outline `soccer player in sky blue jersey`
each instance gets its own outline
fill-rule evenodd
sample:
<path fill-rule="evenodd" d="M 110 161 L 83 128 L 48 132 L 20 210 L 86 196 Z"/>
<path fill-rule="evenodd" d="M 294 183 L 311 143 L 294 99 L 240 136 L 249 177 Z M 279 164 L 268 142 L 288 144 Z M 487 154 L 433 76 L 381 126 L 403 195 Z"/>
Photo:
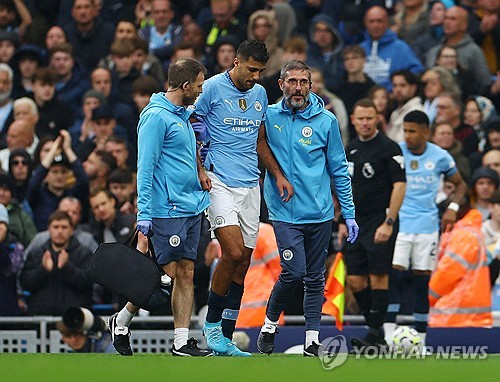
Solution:
<path fill-rule="evenodd" d="M 431 271 L 434 269 L 435 253 L 438 244 L 439 230 L 438 210 L 435 201 L 442 175 L 456 186 L 456 191 L 453 198 L 442 218 L 441 227 L 443 231 L 449 226 L 456 222 L 459 203 L 467 192 L 467 187 L 456 167 L 454 160 L 449 153 L 438 146 L 428 141 L 430 135 L 429 120 L 425 113 L 421 111 L 411 111 L 405 117 L 403 121 L 405 142 L 400 143 L 405 162 L 407 183 L 405 196 L 399 212 L 400 226 L 394 253 L 390 287 L 391 293 L 386 322 L 384 326 L 386 338 L 391 338 L 395 327 L 396 316 L 399 310 L 399 286 L 404 270 L 411 269 L 414 276 L 413 280 L 415 296 L 414 316 L 416 329 L 424 341 L 427 325 L 427 317 L 429 309 L 428 296 L 428 285 Z"/>
<path fill-rule="evenodd" d="M 222 249 L 222 256 L 217 265 L 213 274 L 208 301 L 208 311 L 203 330 L 209 347 L 217 353 L 233 356 L 249 356 L 250 354 L 239 350 L 231 341 L 242 298 L 244 280 L 256 242 L 259 224 L 260 202 L 258 159 L 257 151 L 264 165 L 275 177 L 280 196 L 286 201 L 293 196 L 293 188 L 281 172 L 265 140 L 263 126 L 268 103 L 265 90 L 258 82 L 269 57 L 265 44 L 256 41 L 248 40 L 239 45 L 232 70 L 216 75 L 205 82 L 203 92 L 195 104 L 196 118 L 206 125 L 209 144 L 203 166 L 211 180 L 212 187 L 210 194 L 211 205 L 208 211 L 208 218 Z"/>

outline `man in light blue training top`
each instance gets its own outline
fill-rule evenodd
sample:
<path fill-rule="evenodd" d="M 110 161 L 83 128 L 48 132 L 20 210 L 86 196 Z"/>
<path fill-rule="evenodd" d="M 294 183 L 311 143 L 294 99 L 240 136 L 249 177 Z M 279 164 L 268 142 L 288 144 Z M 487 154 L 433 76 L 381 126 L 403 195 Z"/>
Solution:
<path fill-rule="evenodd" d="M 280 276 L 273 289 L 268 302 L 265 321 L 258 338 L 257 347 L 261 353 L 271 354 L 274 349 L 274 340 L 280 315 L 293 297 L 296 288 L 303 283 L 305 287 L 304 308 L 306 327 L 306 335 L 303 354 L 307 356 L 319 356 L 323 351 L 319 341 L 321 313 L 324 298 L 325 268 L 334 215 L 334 208 L 330 185 L 332 179 L 341 206 L 341 210 L 348 229 L 348 242 L 354 242 L 358 234 L 350 179 L 347 162 L 336 117 L 324 108 L 324 104 L 320 97 L 311 92 L 311 71 L 308 65 L 298 60 L 292 60 L 281 69 L 279 85 L 283 92 L 283 100 L 268 108 L 265 126 L 267 141 L 286 178 L 293 184 L 296 191 L 294 198 L 285 204 L 277 191 L 273 174 L 267 173 L 264 184 L 264 194 L 277 239 L 282 269 Z"/>
<path fill-rule="evenodd" d="M 264 134 L 263 125 L 268 104 L 265 89 L 257 83 L 266 66 L 269 55 L 264 44 L 248 39 L 240 45 L 237 51 L 233 69 L 214 76 L 205 82 L 204 91 L 195 104 L 196 117 L 200 122 L 192 124 L 196 130 L 204 130 L 195 125 L 205 125 L 208 136 L 209 144 L 204 164 L 212 185 L 210 196 L 211 205 L 208 212 L 208 217 L 211 227 L 222 248 L 222 255 L 214 271 L 208 299 L 208 311 L 203 330 L 208 346 L 218 354 L 232 356 L 249 356 L 252 354 L 239 350 L 231 341 L 243 294 L 245 276 L 249 266 L 252 252 L 256 245 L 259 223 L 260 203 L 258 155 L 267 169 L 275 176 L 277 191 L 281 198 L 287 201 L 293 196 L 293 188 L 284 177 L 274 159 L 265 140 L 256 141 L 259 135 Z"/>
<path fill-rule="evenodd" d="M 457 187 L 452 200 L 443 216 L 441 222 L 442 231 L 456 222 L 460 202 L 467 191 L 467 187 L 456 167 L 454 160 L 447 151 L 428 141 L 430 135 L 429 120 L 424 112 L 415 110 L 408 113 L 404 118 L 403 122 L 405 142 L 400 143 L 401 148 L 405 162 L 407 184 L 405 196 L 399 212 L 400 227 L 395 246 L 390 279 L 390 299 L 384 328 L 386 340 L 390 340 L 395 328 L 396 316 L 400 309 L 399 290 L 404 270 L 411 269 L 413 273 L 413 287 L 415 296 L 414 313 L 415 327 L 424 342 L 427 325 L 427 318 L 429 309 L 428 290 L 430 275 L 435 266 L 435 252 L 437 248 L 439 235 L 439 223 L 438 210 L 435 200 L 441 180 L 441 174 Z"/>
<path fill-rule="evenodd" d="M 171 353 L 175 356 L 210 356 L 212 352 L 198 348 L 196 338 L 187 339 L 194 297 L 193 281 L 194 267 L 201 230 L 201 213 L 209 206 L 209 197 L 210 181 L 203 172 L 198 173 L 198 168 L 195 136 L 189 120 L 191 113 L 185 106 L 192 105 L 202 90 L 206 68 L 195 59 L 183 58 L 171 64 L 168 73 L 168 88 L 166 92 L 153 94 L 149 103 L 141 113 L 138 128 L 138 164 L 137 181 L 138 197 L 137 230 L 146 236 L 153 230 L 155 234 L 151 239 L 153 243 L 158 262 L 168 276 L 174 280 L 172 295 L 172 309 L 174 317 L 174 341 Z M 129 303 L 120 311 L 109 318 L 109 325 L 115 349 L 122 355 L 132 355 L 129 338 L 130 334 L 128 327 L 133 317 L 139 308 Z"/>

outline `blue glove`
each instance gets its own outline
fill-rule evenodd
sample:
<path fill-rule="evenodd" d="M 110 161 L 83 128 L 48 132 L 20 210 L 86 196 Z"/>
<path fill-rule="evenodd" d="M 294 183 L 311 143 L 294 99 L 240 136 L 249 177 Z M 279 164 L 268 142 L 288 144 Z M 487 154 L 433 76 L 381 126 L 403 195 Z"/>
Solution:
<path fill-rule="evenodd" d="M 358 236 L 359 230 L 359 228 L 355 220 L 356 219 L 345 219 L 345 221 L 348 231 L 348 236 L 347 241 L 351 243 L 354 243 Z"/>
<path fill-rule="evenodd" d="M 141 221 L 137 221 L 136 230 L 140 232 L 144 235 L 147 236 L 152 227 L 152 222 L 147 220 L 139 220 Z"/>
<path fill-rule="evenodd" d="M 191 124 L 193 129 L 195 133 L 196 141 L 205 144 L 208 138 L 207 128 L 204 122 L 200 121 L 196 121 L 198 122 L 192 122 Z"/>

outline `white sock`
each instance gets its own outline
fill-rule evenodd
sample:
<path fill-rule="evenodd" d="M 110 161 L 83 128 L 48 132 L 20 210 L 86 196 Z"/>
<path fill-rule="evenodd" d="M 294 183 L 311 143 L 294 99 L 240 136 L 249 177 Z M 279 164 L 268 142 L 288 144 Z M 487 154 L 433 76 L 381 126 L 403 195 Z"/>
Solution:
<path fill-rule="evenodd" d="M 127 328 L 135 315 L 135 313 L 132 313 L 127 310 L 126 305 L 118 314 L 116 320 L 117 327 L 118 326 L 127 326 Z"/>
<path fill-rule="evenodd" d="M 183 346 L 187 344 L 188 338 L 189 329 L 187 328 L 175 328 L 174 331 L 174 348 L 179 349 Z"/>
<path fill-rule="evenodd" d="M 385 340 L 389 345 L 389 343 L 392 339 L 394 334 L 394 332 L 397 326 L 396 323 L 391 322 L 387 322 L 383 324 L 384 334 Z"/>
<path fill-rule="evenodd" d="M 305 348 L 309 347 L 313 342 L 319 344 L 319 331 L 313 330 L 308 330 L 307 329 L 306 334 Z"/>
<path fill-rule="evenodd" d="M 271 321 L 266 315 L 264 322 L 265 325 L 274 325 L 276 326 L 280 323 L 277 321 Z"/>

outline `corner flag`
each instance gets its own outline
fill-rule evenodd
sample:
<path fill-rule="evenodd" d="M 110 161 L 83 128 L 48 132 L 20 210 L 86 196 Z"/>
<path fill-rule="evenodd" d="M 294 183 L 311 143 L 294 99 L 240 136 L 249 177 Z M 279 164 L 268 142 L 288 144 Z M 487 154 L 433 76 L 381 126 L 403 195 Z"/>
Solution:
<path fill-rule="evenodd" d="M 343 322 L 345 299 L 345 292 L 344 288 L 345 284 L 345 265 L 343 259 L 342 253 L 338 252 L 330 271 L 325 287 L 325 296 L 326 300 L 323 305 L 322 309 L 322 313 L 334 316 L 336 321 L 336 326 L 339 330 L 343 330 Z"/>

